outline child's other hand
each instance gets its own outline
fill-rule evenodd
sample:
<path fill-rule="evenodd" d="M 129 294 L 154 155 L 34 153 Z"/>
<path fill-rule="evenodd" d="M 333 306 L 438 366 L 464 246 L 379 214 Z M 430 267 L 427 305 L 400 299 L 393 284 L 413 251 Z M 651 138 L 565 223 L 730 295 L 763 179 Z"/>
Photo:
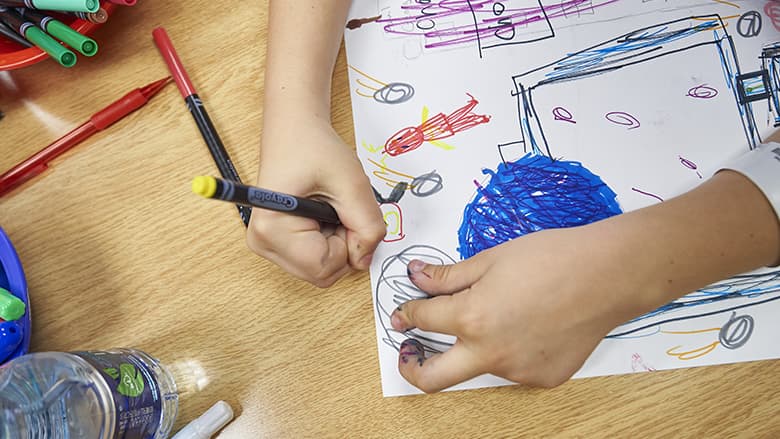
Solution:
<path fill-rule="evenodd" d="M 425 358 L 420 342 L 410 339 L 400 345 L 399 372 L 412 384 L 426 392 L 436 392 L 482 374 L 489 373 L 526 385 L 550 387 L 563 383 L 575 373 L 606 334 L 636 312 L 631 298 L 621 297 L 619 293 L 631 292 L 630 297 L 641 297 L 640 285 L 628 270 L 619 271 L 621 255 L 585 227 L 542 231 L 504 243 L 457 264 L 446 266 L 428 265 L 419 260 L 408 263 L 411 282 L 433 297 L 406 302 L 390 316 L 393 328 L 399 331 L 415 328 L 457 336 L 457 342 L 449 351 Z"/>
<path fill-rule="evenodd" d="M 262 188 L 328 201 L 336 210 L 343 225 L 336 227 L 322 225 L 315 220 L 257 208 L 253 211 L 247 235 L 248 246 L 256 253 L 277 264 L 290 273 L 319 287 L 329 287 L 352 269 L 364 270 L 368 268 L 375 248 L 384 236 L 386 228 L 368 180 L 353 150 L 346 145 L 327 122 L 316 118 L 307 118 L 292 124 L 266 124 L 261 152 L 261 163 L 257 185 Z"/>

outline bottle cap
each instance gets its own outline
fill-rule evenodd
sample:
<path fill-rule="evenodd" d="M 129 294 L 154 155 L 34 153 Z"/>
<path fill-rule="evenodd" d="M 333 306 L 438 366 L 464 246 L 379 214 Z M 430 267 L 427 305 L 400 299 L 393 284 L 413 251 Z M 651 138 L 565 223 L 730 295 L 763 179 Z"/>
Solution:
<path fill-rule="evenodd" d="M 218 401 L 201 416 L 188 424 L 177 433 L 172 439 L 208 439 L 233 419 L 234 414 L 232 409 L 228 403 L 224 401 Z"/>

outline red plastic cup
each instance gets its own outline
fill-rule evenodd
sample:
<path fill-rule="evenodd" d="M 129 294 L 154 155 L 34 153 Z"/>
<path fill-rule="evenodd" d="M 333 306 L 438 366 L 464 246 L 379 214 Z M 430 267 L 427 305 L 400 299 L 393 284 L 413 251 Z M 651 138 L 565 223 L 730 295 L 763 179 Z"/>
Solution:
<path fill-rule="evenodd" d="M 11 41 L 0 35 L 0 71 L 17 69 L 29 66 L 35 64 L 48 58 L 47 54 L 36 47 L 28 48 L 22 48 L 16 43 Z M 74 17 L 68 20 L 61 20 L 75 30 L 85 35 L 89 35 L 102 25 L 82 20 Z M 101 6 L 106 12 L 110 16 L 117 6 L 113 3 L 105 2 Z"/>

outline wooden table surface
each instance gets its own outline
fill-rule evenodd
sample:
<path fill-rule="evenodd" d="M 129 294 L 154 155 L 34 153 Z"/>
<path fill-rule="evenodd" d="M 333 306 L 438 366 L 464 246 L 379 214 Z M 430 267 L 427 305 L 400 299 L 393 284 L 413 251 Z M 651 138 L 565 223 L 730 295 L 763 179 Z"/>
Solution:
<path fill-rule="evenodd" d="M 61 351 L 131 347 L 141 348 L 169 364 L 186 364 L 202 371 L 199 386 L 183 385 L 177 429 L 218 400 L 228 400 L 238 417 L 221 432 L 220 438 L 289 437 L 734 437 L 780 437 L 780 362 L 774 361 L 576 380 L 549 391 L 518 386 L 395 398 L 382 398 L 369 278 L 367 273 L 353 274 L 326 291 L 296 280 L 248 250 L 238 215 L 230 204 L 204 201 L 189 192 L 191 176 L 216 173 L 214 164 L 175 86 L 171 85 L 144 108 L 61 157 L 46 174 L 0 200 L 0 223 L 16 246 L 28 275 L 34 324 L 32 351 Z M 75 69 L 66 70 L 49 61 L 21 70 L 0 73 L 0 170 L 29 156 L 126 92 L 169 74 L 150 37 L 153 27 L 165 25 L 243 178 L 251 183 L 256 177 L 261 126 L 267 1 L 230 3 L 196 0 L 145 1 L 119 11 L 96 35 L 102 50 L 93 60 L 81 57 Z M 345 58 L 341 52 L 335 77 L 333 111 L 335 127 L 348 143 L 354 144 Z"/>

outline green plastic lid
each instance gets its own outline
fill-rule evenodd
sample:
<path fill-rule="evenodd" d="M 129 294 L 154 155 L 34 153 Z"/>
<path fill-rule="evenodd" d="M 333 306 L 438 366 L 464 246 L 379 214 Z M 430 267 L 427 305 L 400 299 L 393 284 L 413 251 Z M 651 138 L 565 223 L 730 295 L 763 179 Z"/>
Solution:
<path fill-rule="evenodd" d="M 72 47 L 79 52 L 86 56 L 92 56 L 96 54 L 98 50 L 98 45 L 94 40 L 79 33 L 63 23 L 57 20 L 50 20 L 47 25 L 46 30 L 49 34 Z"/>
<path fill-rule="evenodd" d="M 59 63 L 65 67 L 71 67 L 76 63 L 77 59 L 75 54 L 61 45 L 60 43 L 51 37 L 38 27 L 31 26 L 26 29 L 24 37 L 48 54 Z"/>
<path fill-rule="evenodd" d="M 36 9 L 59 11 L 88 12 L 93 13 L 98 11 L 100 7 L 100 3 L 99 0 L 33 0 L 32 2 Z"/>
<path fill-rule="evenodd" d="M 0 287 L 0 318 L 7 321 L 17 320 L 23 316 L 26 308 L 24 302 L 20 299 L 14 296 L 10 292 Z"/>

